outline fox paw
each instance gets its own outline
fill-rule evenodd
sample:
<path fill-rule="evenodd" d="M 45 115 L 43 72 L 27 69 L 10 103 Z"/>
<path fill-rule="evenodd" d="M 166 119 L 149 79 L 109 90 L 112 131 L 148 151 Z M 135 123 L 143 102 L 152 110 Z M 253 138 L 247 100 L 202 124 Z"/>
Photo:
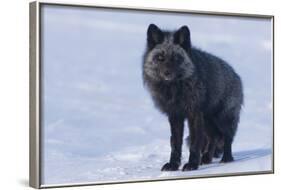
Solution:
<path fill-rule="evenodd" d="M 226 163 L 234 161 L 233 157 L 231 156 L 223 156 L 220 162 L 222 163 Z"/>
<path fill-rule="evenodd" d="M 179 165 L 175 163 L 173 163 L 167 162 L 169 163 L 164 164 L 161 170 L 162 171 L 177 171 L 179 167 Z"/>
<path fill-rule="evenodd" d="M 191 163 L 187 163 L 183 166 L 182 171 L 186 171 L 197 170 L 198 168 L 198 164 Z"/>

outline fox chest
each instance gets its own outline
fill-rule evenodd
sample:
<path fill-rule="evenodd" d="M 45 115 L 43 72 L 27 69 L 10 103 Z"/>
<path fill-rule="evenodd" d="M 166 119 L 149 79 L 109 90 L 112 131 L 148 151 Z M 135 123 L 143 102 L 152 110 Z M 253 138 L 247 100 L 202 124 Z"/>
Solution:
<path fill-rule="evenodd" d="M 175 86 L 171 86 L 167 88 L 161 88 L 154 92 L 153 97 L 155 103 L 158 108 L 163 112 L 169 115 L 172 114 L 186 114 L 190 112 L 195 108 L 193 108 L 196 103 L 196 99 L 194 93 L 194 91 L 183 86 L 179 85 Z"/>

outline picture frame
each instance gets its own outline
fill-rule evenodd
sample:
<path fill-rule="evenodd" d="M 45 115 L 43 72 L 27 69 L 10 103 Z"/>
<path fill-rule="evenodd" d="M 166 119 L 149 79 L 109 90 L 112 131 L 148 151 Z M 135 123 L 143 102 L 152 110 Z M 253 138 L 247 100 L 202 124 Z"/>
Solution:
<path fill-rule="evenodd" d="M 30 151 L 29 158 L 29 182 L 30 186 L 36 188 L 59 187 L 67 187 L 88 185 L 109 184 L 155 181 L 170 180 L 176 180 L 198 178 L 220 177 L 225 176 L 236 176 L 262 174 L 270 174 L 274 173 L 274 87 L 274 15 L 268 15 L 246 14 L 220 12 L 198 11 L 183 9 L 168 9 L 152 7 L 134 7 L 99 5 L 98 4 L 66 3 L 42 1 L 30 2 L 30 34 L 29 38 L 30 42 L 30 109 L 29 149 Z M 159 14 L 178 15 L 185 16 L 183 15 L 204 16 L 213 16 L 231 18 L 242 18 L 268 20 L 270 26 L 268 35 L 271 35 L 270 43 L 265 45 L 269 50 L 268 55 L 271 59 L 269 71 L 270 76 L 265 76 L 266 79 L 271 82 L 270 91 L 268 97 L 272 103 L 268 115 L 268 123 L 270 123 L 268 131 L 272 138 L 268 140 L 267 144 L 271 146 L 270 150 L 266 150 L 263 156 L 267 156 L 270 160 L 270 169 L 255 171 L 228 172 L 224 173 L 208 173 L 195 175 L 165 176 L 153 178 L 149 177 L 144 177 L 128 179 L 94 180 L 87 181 L 81 180 L 81 182 L 53 183 L 49 184 L 43 181 L 44 172 L 43 165 L 46 154 L 43 149 L 44 144 L 44 140 L 43 126 L 45 126 L 44 119 L 46 112 L 44 105 L 45 97 L 45 85 L 44 81 L 46 76 L 44 66 L 49 63 L 44 63 L 44 53 L 43 42 L 44 38 L 43 33 L 43 22 L 45 12 L 42 11 L 44 7 L 67 9 L 81 9 L 80 11 L 86 10 L 88 11 L 105 10 L 109 12 L 112 10 L 117 11 L 121 14 L 126 11 L 144 14 L 151 14 L 155 13 Z M 141 54 L 144 52 L 145 46 L 140 50 Z M 147 36 L 142 36 L 145 41 Z M 155 168 L 155 170 L 160 170 L 160 168 Z M 168 134 L 169 130 L 168 128 L 166 132 Z M 137 84 L 141 86 L 143 84 Z"/>

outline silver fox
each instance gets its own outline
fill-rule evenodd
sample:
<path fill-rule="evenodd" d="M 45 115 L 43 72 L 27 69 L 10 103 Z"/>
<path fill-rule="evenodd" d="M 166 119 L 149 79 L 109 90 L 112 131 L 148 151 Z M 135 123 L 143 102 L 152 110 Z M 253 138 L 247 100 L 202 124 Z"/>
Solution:
<path fill-rule="evenodd" d="M 233 68 L 223 60 L 217 57 L 192 46 L 190 36 L 190 31 L 187 26 L 183 26 L 178 30 L 173 32 L 163 31 L 153 24 L 150 24 L 147 31 L 147 44 L 143 59 L 142 70 L 144 83 L 151 95 L 156 107 L 167 116 L 170 124 L 171 132 L 170 145 L 171 143 L 171 153 L 169 162 L 163 165 L 162 171 L 174 171 L 180 169 L 181 161 L 184 121 L 188 120 L 190 149 L 189 160 L 181 169 L 185 171 L 198 169 L 199 165 L 211 163 L 213 158 L 217 151 L 222 150 L 223 154 L 221 162 L 230 162 L 234 160 L 232 154 L 232 144 L 238 125 L 240 116 L 240 112 L 243 102 L 243 93 L 242 82 L 240 78 Z"/>

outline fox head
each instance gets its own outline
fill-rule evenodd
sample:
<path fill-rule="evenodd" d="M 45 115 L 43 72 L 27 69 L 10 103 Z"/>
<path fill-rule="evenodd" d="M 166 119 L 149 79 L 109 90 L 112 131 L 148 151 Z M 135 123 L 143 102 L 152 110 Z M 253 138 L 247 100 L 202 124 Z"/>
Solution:
<path fill-rule="evenodd" d="M 194 70 L 194 66 L 192 62 L 190 57 L 191 47 L 190 32 L 188 26 L 183 26 L 175 32 L 171 32 L 163 31 L 153 24 L 150 24 L 147 30 L 147 50 L 144 57 L 143 70 L 144 75 L 152 80 L 159 81 L 169 82 L 177 80 L 182 80 L 187 78 L 191 76 Z"/>

